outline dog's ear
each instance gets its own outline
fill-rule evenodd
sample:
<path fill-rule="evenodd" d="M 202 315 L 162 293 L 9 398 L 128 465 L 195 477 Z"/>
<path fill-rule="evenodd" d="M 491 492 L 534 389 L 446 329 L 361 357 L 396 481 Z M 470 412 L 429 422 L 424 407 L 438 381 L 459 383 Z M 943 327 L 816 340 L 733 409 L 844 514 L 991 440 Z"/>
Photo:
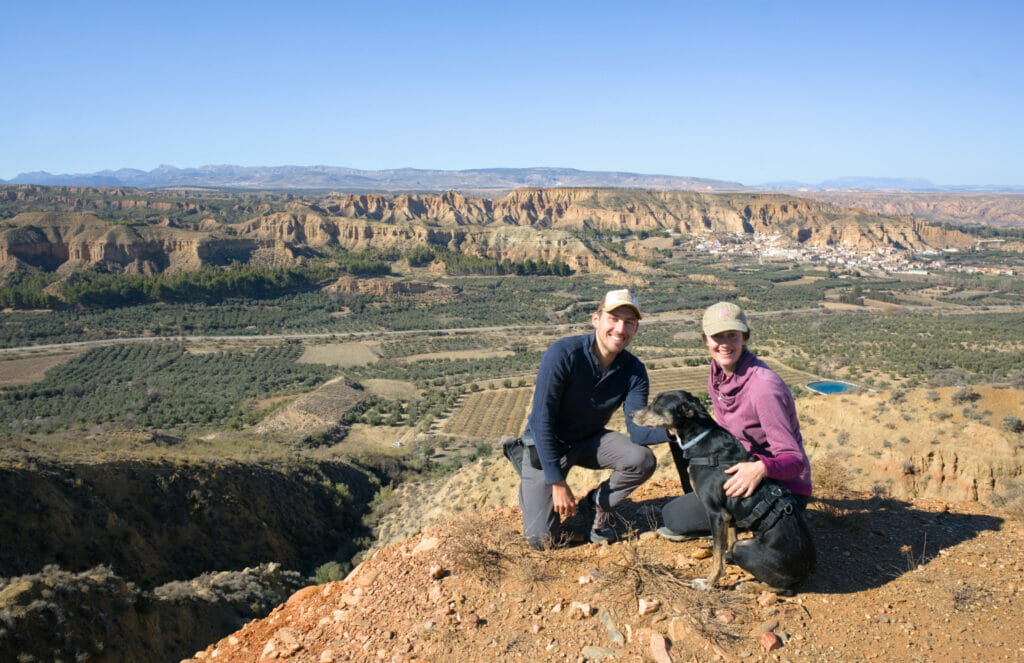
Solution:
<path fill-rule="evenodd" d="M 709 417 L 709 414 L 699 399 L 691 394 L 684 392 L 686 397 L 681 405 L 681 409 L 687 418 L 694 419 L 705 419 Z"/>

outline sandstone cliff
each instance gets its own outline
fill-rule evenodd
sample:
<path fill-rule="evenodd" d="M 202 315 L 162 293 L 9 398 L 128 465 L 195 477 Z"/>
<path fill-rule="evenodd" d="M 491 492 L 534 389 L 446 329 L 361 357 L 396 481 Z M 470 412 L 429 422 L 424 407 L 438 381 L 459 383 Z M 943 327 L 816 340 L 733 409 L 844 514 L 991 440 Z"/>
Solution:
<path fill-rule="evenodd" d="M 116 224 L 89 212 L 24 212 L 0 224 L 0 268 L 17 266 L 70 272 L 87 265 L 102 264 L 113 271 L 136 272 L 195 269 L 205 265 L 224 265 L 233 261 L 283 265 L 300 263 L 309 252 L 334 245 L 348 250 L 397 249 L 431 245 L 501 260 L 560 260 L 579 272 L 605 271 L 622 260 L 584 238 L 593 234 L 656 231 L 696 235 L 719 233 L 783 235 L 798 245 L 905 249 L 970 248 L 975 240 L 966 234 L 929 226 L 917 220 L 849 209 L 784 195 L 730 194 L 602 189 L 526 189 L 513 192 L 499 200 L 475 199 L 453 192 L 436 195 L 333 194 L 300 202 L 293 201 L 253 208 L 240 223 L 224 223 L 211 218 L 186 222 L 165 215 L 167 205 L 191 218 L 204 211 L 199 203 L 123 200 L 114 194 L 105 205 L 140 205 L 153 207 L 153 217 Z M 82 199 L 70 191 L 45 202 L 77 209 Z M 626 268 L 643 271 L 642 263 L 633 263 Z"/>
<path fill-rule="evenodd" d="M 875 213 L 894 216 L 913 216 L 933 222 L 961 224 L 979 224 L 1008 227 L 1024 227 L 1024 195 L 1014 194 L 960 194 L 885 192 L 801 192 L 799 195 L 815 200 L 846 207 L 859 207 Z"/>

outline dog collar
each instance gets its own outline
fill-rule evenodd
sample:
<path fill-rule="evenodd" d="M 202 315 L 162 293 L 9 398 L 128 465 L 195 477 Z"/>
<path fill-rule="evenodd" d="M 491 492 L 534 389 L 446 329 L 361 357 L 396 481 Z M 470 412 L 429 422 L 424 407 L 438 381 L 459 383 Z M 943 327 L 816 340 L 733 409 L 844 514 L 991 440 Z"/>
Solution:
<path fill-rule="evenodd" d="M 675 440 L 681 451 L 685 451 L 692 447 L 702 440 L 705 436 L 711 432 L 712 428 L 708 428 L 703 432 L 686 443 L 684 444 L 678 435 L 678 433 L 673 433 Z"/>

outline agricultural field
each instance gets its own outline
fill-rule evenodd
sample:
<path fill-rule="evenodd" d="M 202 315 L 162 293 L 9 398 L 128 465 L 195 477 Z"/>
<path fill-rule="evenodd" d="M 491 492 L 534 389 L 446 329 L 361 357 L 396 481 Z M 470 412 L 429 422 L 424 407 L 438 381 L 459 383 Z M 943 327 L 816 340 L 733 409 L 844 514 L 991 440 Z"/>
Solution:
<path fill-rule="evenodd" d="M 298 363 L 317 364 L 322 364 L 344 368 L 372 363 L 378 360 L 374 344 L 364 343 L 330 343 L 306 345 L 302 354 L 298 359 Z"/>
<path fill-rule="evenodd" d="M 468 394 L 457 408 L 444 426 L 444 430 L 447 434 L 476 438 L 496 440 L 503 435 L 517 435 L 522 431 L 532 395 L 532 388 L 516 388 L 475 392 Z"/>
<path fill-rule="evenodd" d="M 30 384 L 42 380 L 48 370 L 78 356 L 81 352 L 61 352 L 52 354 L 37 354 L 30 356 L 6 357 L 0 358 L 0 389 Z"/>

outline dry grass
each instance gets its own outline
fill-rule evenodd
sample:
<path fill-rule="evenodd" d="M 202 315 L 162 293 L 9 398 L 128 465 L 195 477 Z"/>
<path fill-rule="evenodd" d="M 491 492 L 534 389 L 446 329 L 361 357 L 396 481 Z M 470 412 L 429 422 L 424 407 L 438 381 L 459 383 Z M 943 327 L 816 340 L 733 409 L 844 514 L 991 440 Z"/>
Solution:
<path fill-rule="evenodd" d="M 507 530 L 494 531 L 481 516 L 473 514 L 454 520 L 451 524 L 453 535 L 452 551 L 455 562 L 468 572 L 491 584 L 497 584 L 516 561 L 536 557 L 518 532 Z M 531 566 L 535 566 L 536 559 L 531 559 Z"/>
<path fill-rule="evenodd" d="M 82 352 L 59 352 L 61 353 L 32 356 L 24 356 L 0 359 L 0 388 L 10 387 L 31 384 L 40 380 L 44 377 L 46 371 L 55 366 L 59 365 L 72 358 L 78 356 Z"/>
<path fill-rule="evenodd" d="M 842 498 L 848 495 L 850 491 L 850 473 L 848 469 L 848 463 L 836 453 L 827 453 L 822 456 L 813 458 L 812 465 L 813 489 L 816 496 L 823 498 Z"/>
<path fill-rule="evenodd" d="M 319 345 L 306 345 L 303 353 L 299 359 L 298 363 L 314 363 L 346 367 L 357 366 L 378 361 L 375 344 L 361 343 L 331 343 Z"/>

